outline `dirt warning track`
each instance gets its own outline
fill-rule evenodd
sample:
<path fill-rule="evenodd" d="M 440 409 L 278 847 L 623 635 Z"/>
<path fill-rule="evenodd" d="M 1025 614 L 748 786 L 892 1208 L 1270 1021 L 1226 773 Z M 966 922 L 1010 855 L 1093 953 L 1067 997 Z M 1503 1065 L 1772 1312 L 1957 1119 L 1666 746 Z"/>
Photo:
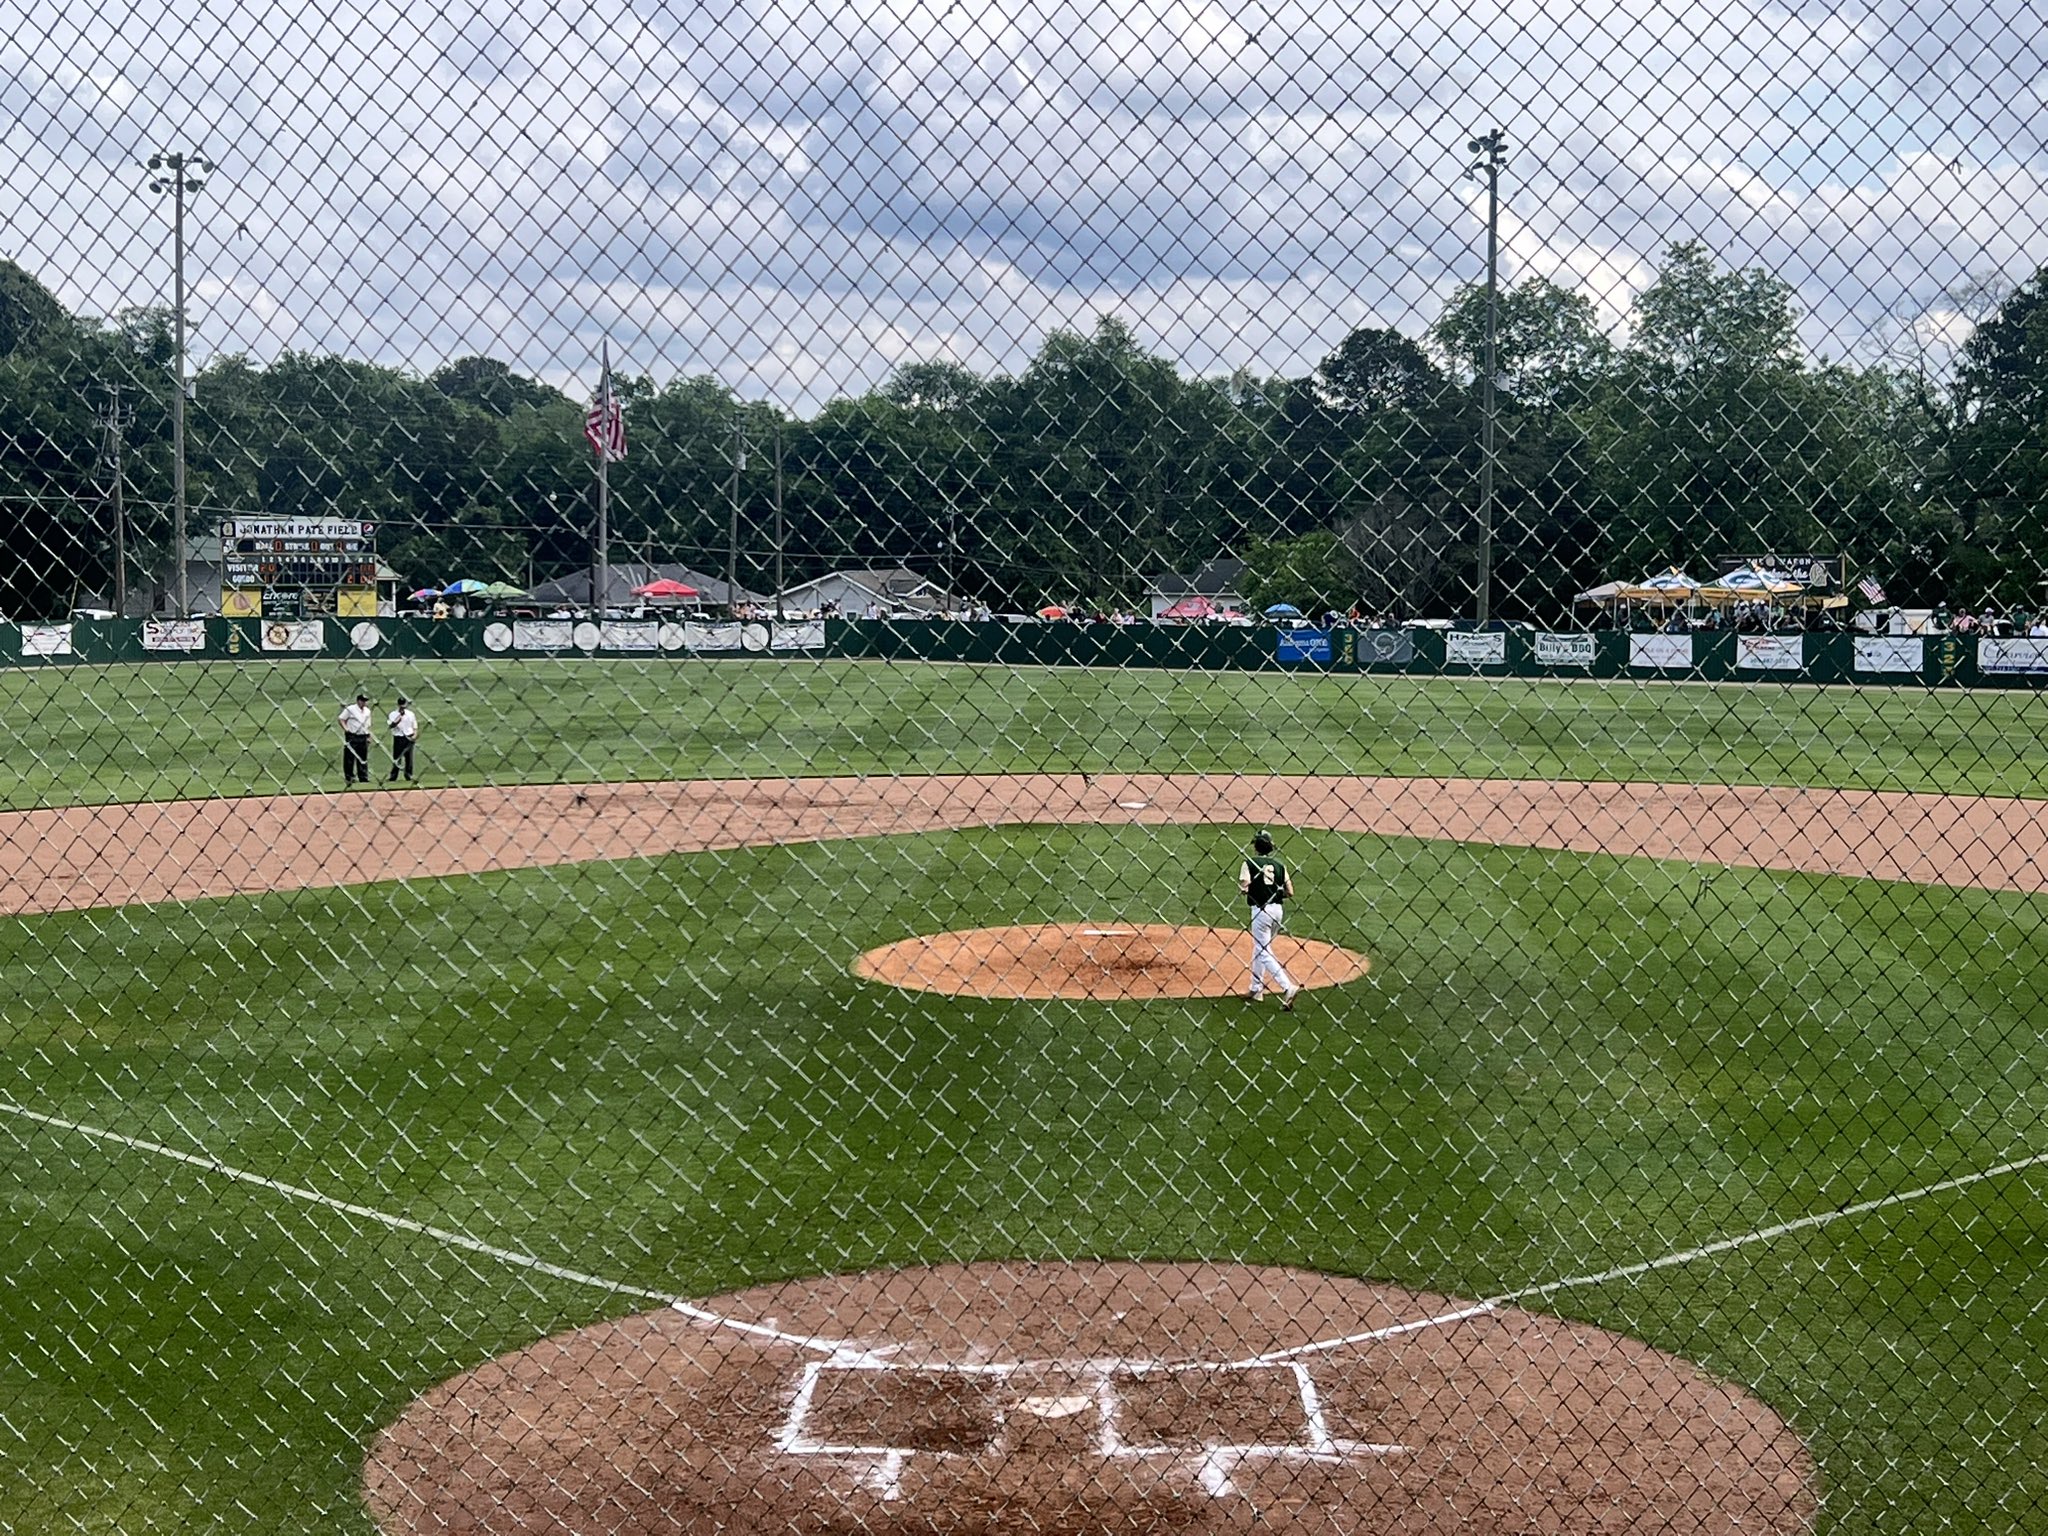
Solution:
<path fill-rule="evenodd" d="M 2048 889 L 2048 801 L 1803 788 L 1317 776 L 1070 775 L 862 777 L 445 788 L 71 807 L 0 814 L 0 912 L 21 914 L 422 878 L 695 851 L 1024 823 L 1262 824 L 2028 892 Z"/>

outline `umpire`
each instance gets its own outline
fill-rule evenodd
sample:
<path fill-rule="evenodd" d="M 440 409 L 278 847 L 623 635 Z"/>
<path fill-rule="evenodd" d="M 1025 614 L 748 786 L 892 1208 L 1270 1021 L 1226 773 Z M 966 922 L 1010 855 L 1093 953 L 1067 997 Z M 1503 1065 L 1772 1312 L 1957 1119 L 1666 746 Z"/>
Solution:
<path fill-rule="evenodd" d="M 358 782 L 368 785 L 370 778 L 370 738 L 372 719 L 368 695 L 360 691 L 352 704 L 344 705 L 338 718 L 343 736 L 343 766 L 345 787 Z"/>

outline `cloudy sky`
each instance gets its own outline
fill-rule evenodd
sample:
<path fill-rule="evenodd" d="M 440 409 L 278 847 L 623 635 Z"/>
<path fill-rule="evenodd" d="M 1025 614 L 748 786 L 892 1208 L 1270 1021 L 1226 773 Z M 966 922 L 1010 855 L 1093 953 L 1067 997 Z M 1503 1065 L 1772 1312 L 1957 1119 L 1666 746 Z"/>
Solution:
<path fill-rule="evenodd" d="M 576 5 L 539 0 L 178 0 L 154 8 L 97 0 L 0 0 L 0 76 L 9 166 L 0 248 L 85 313 L 169 300 L 169 217 L 139 163 L 156 149 L 194 149 L 218 163 L 189 216 L 194 352 L 328 350 L 422 369 L 481 352 L 582 392 L 600 341 L 657 381 L 700 372 L 801 411 L 876 383 L 902 362 L 948 357 L 982 372 L 1019 369 L 1050 330 L 1116 315 L 1188 373 L 1305 372 L 1361 322 L 1420 332 L 1453 284 L 1483 273 L 1484 185 L 1465 176 L 1468 138 L 1497 125 L 1511 144 L 1502 218 L 1503 279 L 1536 274 L 1583 288 L 1617 324 L 1669 243 L 1698 238 L 1729 266 L 1764 265 L 1797 288 L 1813 353 L 1854 359 L 1901 333 L 1951 342 L 1964 322 L 1946 295 L 1975 278 L 2023 279 L 2048 260 L 2048 29 L 2032 0 L 1887 0 L 1887 4 L 1666 0 L 1537 5 L 1059 3 L 1055 0 L 664 0 Z"/>

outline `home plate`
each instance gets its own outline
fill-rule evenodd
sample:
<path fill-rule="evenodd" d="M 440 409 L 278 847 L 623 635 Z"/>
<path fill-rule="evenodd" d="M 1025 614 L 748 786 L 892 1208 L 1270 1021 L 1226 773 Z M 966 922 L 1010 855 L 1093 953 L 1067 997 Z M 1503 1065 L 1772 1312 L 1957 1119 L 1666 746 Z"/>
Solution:
<path fill-rule="evenodd" d="M 1118 929 L 1097 929 L 1091 928 L 1082 930 L 1083 936 L 1094 937 L 1113 937 L 1135 936 L 1136 930 Z"/>
<path fill-rule="evenodd" d="M 1149 808 L 1150 800 L 1137 800 L 1133 801 L 1118 801 L 1120 808 L 1135 810 Z"/>

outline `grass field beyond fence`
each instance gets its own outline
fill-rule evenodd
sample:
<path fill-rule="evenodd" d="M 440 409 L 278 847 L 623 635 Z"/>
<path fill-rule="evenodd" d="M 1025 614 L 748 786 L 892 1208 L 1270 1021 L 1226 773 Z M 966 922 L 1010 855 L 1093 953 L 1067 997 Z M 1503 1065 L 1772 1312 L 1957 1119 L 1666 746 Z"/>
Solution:
<path fill-rule="evenodd" d="M 843 774 L 1113 770 L 1306 773 L 1803 785 L 1968 794 L 2040 795 L 2048 755 L 2048 698 L 2021 692 L 1686 684 L 1059 670 L 804 660 L 670 663 L 523 660 L 505 661 L 137 664 L 0 672 L 12 774 L 0 807 L 322 790 L 339 787 L 338 708 L 361 687 L 372 693 L 378 726 L 398 693 L 409 694 L 423 717 L 422 762 L 432 783 L 514 783 Z"/>
<path fill-rule="evenodd" d="M 2048 1218 L 2048 898 L 1321 832 L 1282 833 L 1303 889 L 1290 928 L 1367 954 L 1369 975 L 1283 1013 L 1235 999 L 1108 1003 L 960 1000 L 858 982 L 848 966 L 866 948 L 941 928 L 1090 919 L 1236 925 L 1237 827 L 1029 826 L 809 844 L 0 921 L 0 1272 L 0 1531 L 368 1533 L 355 1485 L 367 1439 L 435 1381 L 565 1327 L 776 1278 L 920 1261 L 1121 1256 L 1290 1263 L 1478 1298 L 1559 1286 L 1528 1303 L 1647 1339 L 1761 1395 L 1814 1446 L 1828 1533 L 2048 1530 Z M 1018 770 L 1309 772 L 1786 784 L 2035 795 L 2035 695 L 1047 672 L 835 663 L 145 666 L 6 674 L 11 807 L 338 788 L 334 712 L 358 684 L 420 704 L 429 784 Z M 1603 1283 L 1601 1274 L 1726 1243 L 1715 1252 Z"/>

